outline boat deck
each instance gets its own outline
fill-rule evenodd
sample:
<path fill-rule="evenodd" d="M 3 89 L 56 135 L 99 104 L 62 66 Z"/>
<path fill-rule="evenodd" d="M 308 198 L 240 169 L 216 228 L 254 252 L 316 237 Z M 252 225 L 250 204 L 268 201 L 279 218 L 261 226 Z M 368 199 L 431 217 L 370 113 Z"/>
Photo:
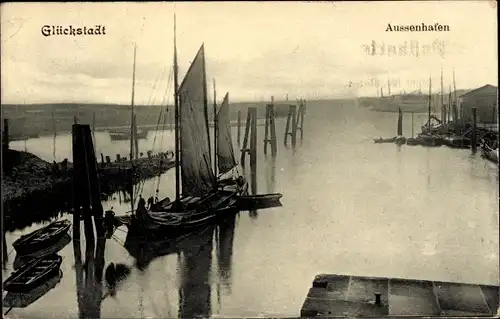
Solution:
<path fill-rule="evenodd" d="M 497 313 L 499 301 L 499 286 L 492 286 L 402 279 L 390 278 L 364 277 L 320 274 L 316 276 L 301 309 L 301 317 L 328 316 L 431 316 L 492 316 Z M 376 293 L 380 295 L 380 303 L 376 302 Z"/>

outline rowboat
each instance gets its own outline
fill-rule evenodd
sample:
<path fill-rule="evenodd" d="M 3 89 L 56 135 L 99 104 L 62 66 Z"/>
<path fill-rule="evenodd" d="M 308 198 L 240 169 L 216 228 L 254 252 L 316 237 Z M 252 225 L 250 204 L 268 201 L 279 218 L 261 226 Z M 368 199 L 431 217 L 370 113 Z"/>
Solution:
<path fill-rule="evenodd" d="M 13 243 L 13 247 L 14 247 L 18 255 L 28 255 L 36 252 L 42 250 L 46 249 L 60 241 L 68 232 L 71 225 L 70 220 L 63 220 L 55 221 L 46 226 L 26 235 L 22 236 Z"/>
<path fill-rule="evenodd" d="M 381 137 L 377 139 L 374 139 L 374 143 L 394 143 L 396 139 L 396 137 L 390 138 L 385 138 L 385 139 Z"/>
<path fill-rule="evenodd" d="M 241 195 L 236 197 L 236 204 L 238 208 L 242 210 L 259 209 L 275 207 L 279 207 L 282 206 L 280 200 L 283 195 L 279 193 L 273 193 L 269 194 L 247 195 Z"/>
<path fill-rule="evenodd" d="M 130 132 L 110 131 L 109 132 L 109 133 L 111 140 L 130 140 L 131 136 Z M 138 131 L 136 135 L 137 137 L 135 138 L 140 139 L 146 139 L 148 135 L 148 131 Z"/>
<path fill-rule="evenodd" d="M 44 257 L 35 260 L 12 273 L 8 279 L 3 284 L 3 289 L 10 292 L 17 293 L 25 293 L 30 291 L 44 283 L 51 278 L 57 276 L 59 273 L 62 261 L 62 257 L 56 254 Z"/>
<path fill-rule="evenodd" d="M 34 253 L 27 255 L 23 255 L 23 256 L 16 254 L 13 264 L 13 270 L 17 270 L 21 268 L 25 265 L 30 263 L 36 259 L 42 258 L 45 256 L 52 255 L 57 253 L 70 243 L 72 239 L 69 234 L 65 234 L 62 239 L 57 242 L 46 249 L 40 250 Z"/>
<path fill-rule="evenodd" d="M 62 271 L 60 270 L 58 275 L 54 276 L 50 278 L 42 284 L 33 289 L 26 293 L 21 293 L 7 292 L 3 300 L 3 308 L 25 308 L 32 304 L 36 301 L 42 297 L 56 286 L 60 281 L 63 275 Z"/>

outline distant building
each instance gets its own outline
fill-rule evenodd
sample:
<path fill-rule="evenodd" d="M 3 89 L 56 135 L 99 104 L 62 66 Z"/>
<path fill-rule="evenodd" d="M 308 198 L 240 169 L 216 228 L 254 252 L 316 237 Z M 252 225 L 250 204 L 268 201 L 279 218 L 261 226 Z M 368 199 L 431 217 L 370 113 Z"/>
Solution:
<path fill-rule="evenodd" d="M 498 119 L 498 87 L 488 84 L 459 96 L 458 101 L 459 114 L 460 114 L 465 123 L 472 121 L 472 108 L 476 106 L 476 118 L 478 123 L 497 123 Z"/>

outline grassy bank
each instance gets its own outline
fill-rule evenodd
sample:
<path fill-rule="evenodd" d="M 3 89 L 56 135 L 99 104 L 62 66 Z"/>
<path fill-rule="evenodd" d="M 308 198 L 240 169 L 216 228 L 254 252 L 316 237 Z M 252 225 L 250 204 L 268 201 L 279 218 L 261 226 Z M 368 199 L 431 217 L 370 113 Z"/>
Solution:
<path fill-rule="evenodd" d="M 4 228 L 8 231 L 25 228 L 34 223 L 54 217 L 60 213 L 69 211 L 73 205 L 73 181 L 71 168 L 55 170 L 53 164 L 45 161 L 30 153 L 4 149 L 2 167 L 4 174 L 2 180 L 2 198 L 4 213 Z M 155 177 L 172 167 L 172 163 L 164 163 L 144 161 L 143 165 L 138 165 L 132 175 L 130 169 L 123 169 L 113 170 L 99 169 L 99 176 L 100 188 L 103 200 L 117 191 L 130 189 L 131 185 L 141 180 Z"/>

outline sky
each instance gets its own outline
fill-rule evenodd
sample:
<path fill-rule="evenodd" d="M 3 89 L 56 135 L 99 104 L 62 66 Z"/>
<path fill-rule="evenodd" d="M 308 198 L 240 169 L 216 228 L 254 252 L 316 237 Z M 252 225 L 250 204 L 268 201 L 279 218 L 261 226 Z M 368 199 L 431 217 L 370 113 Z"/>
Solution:
<path fill-rule="evenodd" d="M 227 91 L 231 101 L 264 101 L 284 99 L 287 94 L 293 100 L 298 98 L 317 99 L 377 94 L 377 81 L 387 89 L 387 81 L 391 82 L 391 92 L 422 90 L 428 91 L 428 78 L 432 76 L 432 91 L 440 90 L 440 73 L 442 68 L 445 91 L 452 85 L 454 69 L 457 89 L 478 87 L 487 84 L 498 85 L 497 30 L 496 1 L 472 1 L 388 2 L 294 2 L 126 3 L 1 3 L 1 103 L 108 103 L 131 104 L 133 48 L 137 43 L 135 104 L 155 104 L 172 101 L 173 84 L 168 79 L 172 72 L 174 9 L 176 14 L 177 42 L 180 80 L 185 73 L 200 46 L 204 42 L 209 95 L 212 99 L 212 78 L 216 80 L 217 95 L 221 100 Z M 106 26 L 106 36 L 43 36 L 40 30 L 43 25 L 55 25 L 80 27 Z M 450 32 L 385 32 L 388 24 L 398 25 L 439 23 L 450 27 Z M 409 47 L 418 41 L 420 55 L 388 55 L 388 46 L 402 46 L 406 42 Z M 374 40 L 377 46 L 376 55 L 371 55 L 365 50 Z M 433 49 L 423 56 L 423 45 L 430 45 Z M 386 45 L 384 54 L 379 53 L 381 43 Z"/>

